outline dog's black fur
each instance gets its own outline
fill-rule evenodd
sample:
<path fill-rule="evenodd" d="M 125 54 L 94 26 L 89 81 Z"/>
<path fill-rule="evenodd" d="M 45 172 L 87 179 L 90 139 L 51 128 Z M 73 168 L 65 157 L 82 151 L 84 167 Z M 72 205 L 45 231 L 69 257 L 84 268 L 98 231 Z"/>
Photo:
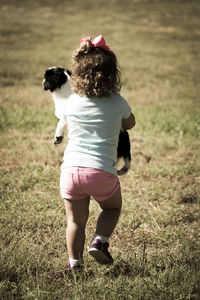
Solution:
<path fill-rule="evenodd" d="M 44 75 L 43 86 L 45 91 L 49 90 L 55 94 L 64 84 L 68 84 L 68 78 L 66 74 L 67 73 L 70 77 L 72 73 L 68 70 L 60 67 L 54 67 L 46 70 Z M 118 175 L 122 175 L 128 172 L 128 171 L 130 167 L 131 159 L 131 149 L 129 135 L 127 131 L 125 130 L 121 130 L 119 136 L 119 138 L 117 150 L 117 158 L 119 161 L 122 157 L 123 159 L 125 164 L 124 165 L 121 169 L 117 171 Z M 53 143 L 57 144 L 62 142 L 63 138 L 63 136 L 56 136 L 55 142 Z"/>
<path fill-rule="evenodd" d="M 119 138 L 117 150 L 117 157 L 119 161 L 122 157 L 124 160 L 124 165 L 121 169 L 117 171 L 119 176 L 124 174 L 127 173 L 130 167 L 131 159 L 131 148 L 129 136 L 128 132 L 125 130 L 121 130 L 119 136 Z"/>

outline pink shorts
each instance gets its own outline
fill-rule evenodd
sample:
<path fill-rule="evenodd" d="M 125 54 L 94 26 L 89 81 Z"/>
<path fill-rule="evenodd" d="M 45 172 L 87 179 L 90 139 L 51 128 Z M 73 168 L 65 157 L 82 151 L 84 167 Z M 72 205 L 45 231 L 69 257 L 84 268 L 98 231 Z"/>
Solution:
<path fill-rule="evenodd" d="M 62 166 L 61 169 L 60 185 L 61 197 L 65 199 L 74 200 L 82 199 L 91 196 L 98 201 L 103 201 L 109 199 L 112 195 L 112 194 L 116 192 L 120 185 L 118 177 L 108 172 L 101 170 L 92 168 L 80 167 L 66 167 Z"/>

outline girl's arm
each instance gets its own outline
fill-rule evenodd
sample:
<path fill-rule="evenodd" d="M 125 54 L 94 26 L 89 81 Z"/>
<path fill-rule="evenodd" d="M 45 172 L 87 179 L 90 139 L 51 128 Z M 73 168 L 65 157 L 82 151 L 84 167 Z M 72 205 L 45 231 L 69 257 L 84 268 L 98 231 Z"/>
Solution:
<path fill-rule="evenodd" d="M 136 123 L 135 121 L 135 117 L 132 112 L 129 117 L 127 119 L 123 119 L 122 122 L 122 126 L 124 130 L 128 130 L 134 127 Z"/>

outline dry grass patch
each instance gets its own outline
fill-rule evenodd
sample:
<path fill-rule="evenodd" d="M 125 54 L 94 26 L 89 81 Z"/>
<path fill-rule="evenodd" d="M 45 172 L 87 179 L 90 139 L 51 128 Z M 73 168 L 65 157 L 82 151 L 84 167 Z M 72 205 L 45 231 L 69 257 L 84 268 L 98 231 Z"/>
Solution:
<path fill-rule="evenodd" d="M 198 300 L 200 293 L 200 275 L 199 271 L 200 255 L 199 231 L 200 219 L 199 209 L 200 179 L 199 133 L 200 129 L 199 117 L 200 113 L 198 80 L 199 76 L 199 34 L 198 30 L 200 5 L 198 1 L 120 1 L 63 1 L 59 3 L 52 0 L 23 1 L 3 0 L 0 11 L 1 33 L 0 111 L 0 194 L 1 200 L 0 204 L 1 216 L 0 295 L 1 299 L 117 299 L 185 299 Z M 85 271 L 78 275 L 69 274 L 66 269 L 67 255 L 65 240 L 65 228 L 66 222 L 63 202 L 59 194 L 59 182 L 60 166 L 66 141 L 56 148 L 52 143 L 56 123 L 51 95 L 43 91 L 41 85 L 45 69 L 53 65 L 70 66 L 70 55 L 81 37 L 90 35 L 94 37 L 99 34 L 103 34 L 116 53 L 121 67 L 123 85 L 122 93 L 129 102 L 136 116 L 137 125 L 130 133 L 132 149 L 132 168 L 126 176 L 120 177 L 124 203 L 119 223 L 110 241 L 112 253 L 115 259 L 113 266 L 98 266 L 87 254 L 87 248 L 93 235 L 99 209 L 94 200 L 91 201 L 90 216 L 87 226 L 85 254 Z"/>

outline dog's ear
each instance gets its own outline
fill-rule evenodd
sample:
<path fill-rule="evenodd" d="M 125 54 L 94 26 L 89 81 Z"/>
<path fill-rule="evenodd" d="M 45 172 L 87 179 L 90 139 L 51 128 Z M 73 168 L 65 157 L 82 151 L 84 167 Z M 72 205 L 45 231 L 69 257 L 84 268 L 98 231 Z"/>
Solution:
<path fill-rule="evenodd" d="M 70 76 L 72 75 L 72 72 L 70 70 L 66 69 L 67 74 Z"/>

